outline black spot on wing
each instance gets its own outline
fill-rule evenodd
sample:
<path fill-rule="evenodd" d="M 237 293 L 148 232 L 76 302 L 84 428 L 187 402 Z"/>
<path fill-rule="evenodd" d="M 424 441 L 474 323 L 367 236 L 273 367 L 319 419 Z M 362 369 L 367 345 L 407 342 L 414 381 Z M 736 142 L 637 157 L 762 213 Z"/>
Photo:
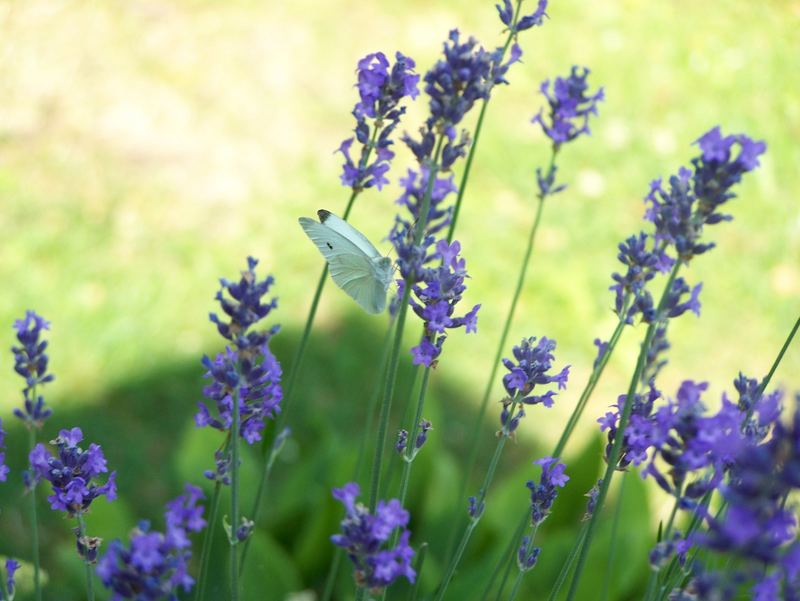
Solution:
<path fill-rule="evenodd" d="M 333 246 L 332 245 L 330 242 L 326 242 L 327 247 L 331 250 L 333 250 Z"/>
<path fill-rule="evenodd" d="M 330 217 L 331 213 L 331 212 L 324 209 L 321 209 L 317 211 L 317 212 L 320 222 L 323 223 Z"/>

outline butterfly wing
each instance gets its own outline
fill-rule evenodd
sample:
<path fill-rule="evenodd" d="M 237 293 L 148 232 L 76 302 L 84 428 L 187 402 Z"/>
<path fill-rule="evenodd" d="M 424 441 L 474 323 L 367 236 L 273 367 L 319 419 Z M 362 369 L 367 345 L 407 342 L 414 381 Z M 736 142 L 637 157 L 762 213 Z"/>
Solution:
<path fill-rule="evenodd" d="M 322 209 L 317 211 L 319 219 L 322 224 L 343 236 L 364 252 L 369 258 L 376 258 L 381 256 L 379 252 L 363 234 L 344 220 L 335 215 L 329 211 Z"/>
<path fill-rule="evenodd" d="M 368 312 L 374 314 L 381 313 L 385 307 L 387 287 L 389 283 L 376 263 L 360 246 L 351 241 L 336 229 L 308 218 L 299 218 L 300 225 L 328 262 L 331 276 L 335 283 Z"/>

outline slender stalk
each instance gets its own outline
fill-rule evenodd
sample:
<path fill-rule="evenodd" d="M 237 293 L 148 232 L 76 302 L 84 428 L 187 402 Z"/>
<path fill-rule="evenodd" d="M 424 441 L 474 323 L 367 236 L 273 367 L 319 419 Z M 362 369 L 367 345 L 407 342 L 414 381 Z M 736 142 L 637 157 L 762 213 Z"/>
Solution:
<path fill-rule="evenodd" d="M 419 425 L 422 415 L 427 388 L 431 369 L 427 366 L 423 372 L 423 376 L 418 397 L 417 406 L 414 420 L 409 430 L 410 434 L 408 439 L 406 451 L 404 455 L 403 470 L 401 478 L 400 490 L 400 494 L 399 498 L 401 505 L 405 505 L 405 499 L 410 478 L 411 468 L 417 451 L 416 446 L 416 440 L 419 430 Z"/>
<path fill-rule="evenodd" d="M 523 569 L 522 565 L 519 565 L 518 573 L 508 599 L 508 601 L 513 601 L 517 594 L 521 585 L 523 577 L 530 569 Z M 539 524 L 531 526 L 531 533 L 529 536 L 529 543 L 528 550 L 531 549 L 538 530 Z"/>
<path fill-rule="evenodd" d="M 200 562 L 201 569 L 198 577 L 198 581 L 194 597 L 195 601 L 203 601 L 211 555 L 211 550 L 213 543 L 213 530 L 216 523 L 219 507 L 221 495 L 221 482 L 216 482 L 212 495 L 207 526 L 204 534 Z"/>
<path fill-rule="evenodd" d="M 376 446 L 372 469 L 369 504 L 370 512 L 374 512 L 380 491 L 381 475 L 386 436 L 400 353 L 405 322 L 411 290 L 411 285 L 407 281 L 398 311 L 396 330 L 385 381 L 386 385 L 380 409 Z M 422 240 L 429 216 L 432 192 L 439 168 L 438 162 L 444 139 L 443 134 L 439 139 L 432 159 L 429 165 L 428 178 L 421 208 L 414 233 L 414 244 L 418 245 Z"/>
<path fill-rule="evenodd" d="M 40 581 L 40 559 L 39 544 L 38 523 L 36 493 L 36 483 L 34 482 L 31 487 L 30 495 L 32 552 L 32 556 L 34 567 L 34 584 L 36 601 L 42 601 L 42 593 Z M 29 430 L 29 452 L 31 452 L 36 445 L 36 430 L 32 424 Z M 32 392 L 34 400 L 36 397 L 36 388 L 34 387 Z"/>
<path fill-rule="evenodd" d="M 409 601 L 416 601 L 418 596 L 421 578 L 421 574 L 423 567 L 428 545 L 427 543 L 422 543 L 419 548 L 417 555 L 417 560 L 415 565 L 416 577 L 415 582 L 409 594 Z"/>
<path fill-rule="evenodd" d="M 573 546 L 567 558 L 564 562 L 558 577 L 548 597 L 547 601 L 555 601 L 576 558 L 580 546 L 585 538 L 587 530 L 587 526 L 585 523 L 578 536 L 577 545 Z"/>
<path fill-rule="evenodd" d="M 482 485 L 476 500 L 477 514 L 469 520 L 468 524 L 463 533 L 461 540 L 457 549 L 450 561 L 441 584 L 435 597 L 435 601 L 441 601 L 444 595 L 474 530 L 478 523 L 483 512 L 482 509 L 489 487 L 492 481 L 502 452 L 508 438 L 508 432 L 503 432 L 500 436 L 494 453 Z M 511 405 L 509 415 L 513 417 L 517 404 L 517 399 L 515 398 Z"/>
<path fill-rule="evenodd" d="M 382 346 L 380 366 L 376 383 L 370 398 L 365 426 L 365 435 L 360 437 L 357 456 L 353 471 L 353 481 L 358 481 L 366 452 L 368 437 L 366 433 L 372 432 L 375 409 L 380 395 L 381 385 L 386 367 L 386 361 L 388 357 L 389 344 L 394 322 L 390 320 L 389 326 L 385 334 Z M 334 591 L 336 579 L 344 551 L 341 547 L 336 547 L 329 569 L 321 601 L 330 601 Z"/>
<path fill-rule="evenodd" d="M 236 537 L 236 533 L 239 526 L 239 454 L 240 410 L 241 398 L 239 386 L 234 390 L 232 411 L 233 417 L 230 433 L 231 461 L 231 505 L 230 510 L 231 516 L 229 540 L 230 550 L 230 571 L 231 601 L 237 601 L 239 597 L 238 541 Z"/>
<path fill-rule="evenodd" d="M 357 586 L 355 596 L 355 601 L 363 601 L 365 598 L 366 591 L 365 587 Z"/>
<path fill-rule="evenodd" d="M 624 329 L 625 323 L 624 319 L 620 319 L 609 341 L 605 352 L 595 366 L 585 386 L 562 434 L 551 455 L 553 457 L 560 457 L 592 394 L 619 340 Z M 521 525 L 512 536 L 507 550 L 501 557 L 498 564 L 492 574 L 486 591 L 490 590 L 503 564 L 507 564 L 501 587 L 501 591 L 513 565 L 513 551 L 519 544 L 525 524 L 528 518 L 528 509 L 526 508 L 521 517 Z M 626 299 L 622 315 L 626 314 L 628 304 Z"/>
<path fill-rule="evenodd" d="M 612 526 L 607 564 L 604 579 L 601 600 L 608 601 L 610 595 L 611 581 L 611 576 L 613 573 L 613 565 L 616 547 L 616 541 L 624 497 L 625 486 L 628 480 L 629 471 L 623 475 L 619 489 L 619 497 L 615 508 Z"/>
<path fill-rule="evenodd" d="M 765 377 L 763 379 L 754 398 L 759 399 L 766 389 L 794 338 L 800 328 L 800 316 L 794 324 Z M 660 589 L 657 598 L 661 599 L 668 590 L 670 585 L 675 580 L 675 575 L 680 573 L 677 569 L 677 558 L 673 557 L 666 571 L 665 582 Z M 693 514 L 692 519 L 687 529 L 687 536 L 691 535 L 699 526 L 702 521 L 700 513 L 697 509 Z M 713 491 L 709 491 L 704 497 L 698 508 L 708 505 Z M 756 402 L 748 409 L 747 417 L 743 422 L 743 427 L 750 418 L 755 408 Z M 717 515 L 721 514 L 724 510 L 726 506 L 724 499 L 719 509 Z M 689 566 L 694 560 L 696 551 L 685 565 Z M 673 507 L 673 513 L 677 510 Z"/>
<path fill-rule="evenodd" d="M 499 592 L 496 601 L 499 601 L 511 568 L 511 562 L 507 561 L 508 557 L 513 556 L 514 551 L 514 547 L 516 540 L 521 539 L 523 533 L 528 522 L 528 517 L 527 513 L 516 529 L 514 535 L 510 540 L 508 545 L 503 551 L 499 561 L 498 561 L 481 598 L 482 601 L 486 601 L 502 566 L 505 564 L 506 568 Z"/>
<path fill-rule="evenodd" d="M 87 595 L 88 601 L 95 601 L 91 564 L 84 558 L 85 572 L 87 587 Z M 85 521 L 82 514 L 78 513 L 76 517 L 79 532 L 78 533 L 79 538 L 83 538 L 86 534 L 86 528 Z"/>
<path fill-rule="evenodd" d="M 453 213 L 447 237 L 448 243 L 452 242 L 462 203 L 464 192 L 466 188 L 483 123 L 489 101 L 491 97 L 491 95 L 483 100 L 470 147 L 465 162 L 464 171 L 459 185 Z M 504 44 L 499 62 L 503 59 L 514 37 L 514 29 L 519 18 L 522 0 L 517 0 L 515 11 L 512 21 L 512 25 L 509 29 L 508 35 Z"/>
<path fill-rule="evenodd" d="M 575 597 L 581 574 L 587 558 L 595 528 L 621 453 L 625 430 L 631 414 L 633 399 L 640 381 L 649 347 L 656 329 L 657 319 L 649 324 L 641 348 L 619 420 L 619 423 L 603 480 L 600 486 L 594 513 L 588 522 L 586 537 L 582 542 L 580 551 L 568 594 L 567 601 L 572 601 Z M 681 265 L 681 261 L 676 261 L 667 281 L 656 311 L 657 318 L 661 315 L 668 296 Z"/>

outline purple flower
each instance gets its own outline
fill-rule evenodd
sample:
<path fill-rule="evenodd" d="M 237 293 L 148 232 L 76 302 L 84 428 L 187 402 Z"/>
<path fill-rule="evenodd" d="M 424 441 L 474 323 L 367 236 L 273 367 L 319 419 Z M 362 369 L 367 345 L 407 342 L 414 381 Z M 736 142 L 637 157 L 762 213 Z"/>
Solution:
<path fill-rule="evenodd" d="M 503 378 L 503 384 L 508 396 L 503 402 L 501 420 L 504 436 L 512 433 L 524 415 L 523 405 L 531 405 L 542 404 L 548 408 L 552 406 L 556 392 L 552 389 L 539 394 L 532 394 L 536 386 L 540 387 L 556 383 L 559 391 L 565 389 L 569 373 L 569 365 L 556 374 L 550 373 L 554 359 L 553 352 L 557 344 L 554 340 L 542 337 L 537 344 L 535 336 L 521 340 L 520 345 L 512 348 L 514 360 L 503 358 L 503 364 L 509 372 Z M 517 407 L 518 411 L 512 415 Z"/>
<path fill-rule="evenodd" d="M 642 232 L 637 235 L 631 236 L 618 245 L 618 259 L 626 269 L 625 274 L 613 273 L 612 278 L 616 283 L 609 287 L 615 294 L 615 313 L 628 324 L 632 324 L 635 316 L 641 313 L 643 320 L 649 322 L 655 317 L 655 310 L 652 297 L 646 286 L 661 269 L 662 261 L 662 254 L 653 248 L 652 238 Z"/>
<path fill-rule="evenodd" d="M 509 65 L 519 58 L 520 50 L 513 51 L 511 60 L 504 65 L 500 64 L 501 49 L 491 53 L 480 47 L 473 37 L 462 43 L 458 31 L 454 29 L 449 33 L 448 40 L 444 45 L 444 58 L 439 60 L 424 76 L 425 90 L 430 99 L 430 114 L 418 140 L 406 134 L 403 139 L 423 167 L 433 156 L 437 133 L 444 132 L 445 140 L 441 155 L 441 169 L 448 170 L 457 159 L 465 154 L 469 139 L 465 132 L 458 138 L 455 128 L 478 100 L 487 99 L 493 86 L 497 83 L 505 82 L 504 75 Z"/>
<path fill-rule="evenodd" d="M 45 319 L 29 309 L 23 319 L 15 321 L 14 326 L 19 346 L 12 346 L 15 363 L 14 370 L 25 379 L 26 384 L 23 390 L 24 402 L 24 409 L 14 408 L 14 414 L 25 422 L 29 427 L 40 428 L 46 418 L 52 414 L 52 410 L 45 406 L 43 397 L 37 393 L 38 386 L 54 381 L 54 376 L 47 371 L 49 359 L 46 351 L 49 341 L 41 339 L 43 331 L 49 329 L 50 324 Z"/>
<path fill-rule="evenodd" d="M 567 78 L 557 77 L 551 89 L 551 80 L 545 80 L 540 87 L 540 91 L 548 101 L 549 107 L 549 112 L 546 118 L 542 109 L 532 120 L 533 123 L 539 123 L 545 133 L 552 141 L 556 147 L 573 140 L 581 135 L 590 133 L 588 124 L 590 115 L 597 114 L 597 103 L 605 98 L 603 88 L 589 95 L 587 79 L 590 69 L 573 66 L 570 74 Z"/>
<path fill-rule="evenodd" d="M 116 472 L 111 472 L 105 484 L 98 484 L 94 482 L 100 474 L 108 472 L 104 455 L 99 445 L 91 443 L 86 451 L 77 445 L 83 440 L 83 434 L 78 427 L 67 430 L 61 430 L 58 437 L 50 443 L 57 447 L 57 455 L 53 457 L 41 443 L 33 448 L 29 456 L 34 481 L 44 479 L 52 483 L 53 494 L 47 498 L 52 509 L 66 512 L 71 517 L 86 512 L 96 497 L 104 495 L 110 502 L 116 498 Z"/>
<path fill-rule="evenodd" d="M 265 302 L 264 298 L 274 281 L 271 276 L 259 282 L 254 271 L 258 261 L 249 257 L 247 270 L 243 271 L 239 283 L 221 279 L 223 289 L 215 296 L 230 321 L 224 322 L 213 312 L 210 317 L 220 333 L 234 345 L 212 359 L 205 355 L 201 361 L 206 370 L 205 377 L 211 380 L 202 392 L 209 401 L 214 412 L 204 402 L 199 402 L 195 420 L 197 427 L 210 427 L 226 432 L 233 423 L 234 395 L 239 397 L 240 428 L 239 435 L 250 444 L 260 440 L 267 420 L 272 419 L 279 413 L 282 396 L 281 378 L 282 374 L 281 366 L 269 348 L 269 341 L 278 330 L 278 325 L 264 331 L 255 331 L 254 326 L 278 305 L 274 298 Z"/>
<path fill-rule="evenodd" d="M 517 564 L 520 571 L 525 572 L 530 571 L 535 565 L 541 552 L 541 548 L 532 545 L 532 540 L 530 536 L 527 535 L 522 538 L 517 555 Z"/>
<path fill-rule="evenodd" d="M 569 479 L 565 472 L 566 465 L 551 457 L 544 457 L 532 463 L 542 466 L 542 472 L 538 483 L 530 480 L 525 484 L 531 490 L 531 521 L 533 527 L 542 523 L 548 516 L 558 493 L 557 488 L 563 488 Z"/>
<path fill-rule="evenodd" d="M 105 555 L 98 562 L 97 573 L 106 588 L 112 591 L 112 601 L 121 601 L 125 599 L 134 599 L 138 601 L 157 601 L 163 599 L 176 599 L 174 590 L 180 587 L 186 592 L 191 590 L 195 580 L 188 574 L 188 564 L 191 557 L 189 533 L 198 532 L 207 525 L 203 517 L 203 506 L 197 503 L 204 498 L 201 490 L 187 484 L 185 494 L 168 503 L 165 515 L 166 529 L 164 533 L 151 531 L 148 521 L 141 522 L 131 535 L 128 549 L 118 540 L 113 541 Z"/>
<path fill-rule="evenodd" d="M 599 490 L 602 485 L 603 481 L 602 479 L 598 479 L 597 483 L 584 495 L 588 498 L 587 507 L 586 511 L 581 521 L 588 521 L 592 516 L 596 508 L 597 499 L 599 495 Z"/>
<path fill-rule="evenodd" d="M 428 274 L 426 263 L 437 259 L 430 247 L 435 247 L 438 234 L 449 225 L 452 214 L 452 206 L 444 207 L 446 198 L 456 190 L 452 175 L 445 178 L 437 177 L 432 186 L 428 214 L 422 215 L 424 197 L 428 185 L 429 171 L 423 166 L 421 174 L 409 169 L 406 177 L 401 179 L 400 183 L 405 190 L 396 203 L 407 210 L 407 216 L 401 213 L 397 215 L 389 237 L 397 255 L 397 264 L 403 281 L 414 285 L 424 280 Z M 420 241 L 415 240 L 416 226 L 420 218 L 424 220 L 425 226 Z M 397 293 L 402 298 L 403 288 Z"/>
<path fill-rule="evenodd" d="M 467 313 L 459 318 L 454 315 L 456 307 L 466 289 L 464 282 L 467 277 L 465 260 L 459 257 L 461 243 L 454 241 L 451 245 L 445 240 L 440 240 L 428 262 L 442 261 L 438 267 L 427 267 L 422 270 L 423 278 L 421 282 L 413 285 L 409 302 L 413 310 L 424 321 L 424 334 L 420 345 L 411 349 L 415 364 L 421 364 L 427 367 L 434 366 L 447 336 L 446 330 L 465 327 L 467 333 L 475 332 L 477 327 L 477 315 L 480 305 L 476 305 Z"/>
<path fill-rule="evenodd" d="M 15 573 L 20 567 L 19 563 L 16 559 L 10 558 L 5 561 L 6 575 L 6 590 L 10 598 L 13 598 L 15 593 Z"/>
<path fill-rule="evenodd" d="M 656 226 L 656 239 L 673 245 L 680 259 L 687 262 L 692 258 L 713 248 L 715 244 L 700 242 L 704 226 L 730 220 L 731 216 L 718 212 L 718 208 L 736 195 L 730 189 L 741 180 L 742 175 L 758 166 L 758 156 L 766 150 L 764 142 L 755 142 L 743 134 L 724 137 L 716 126 L 697 141 L 702 153 L 691 161 L 693 169 L 682 168 L 668 180 L 668 189 L 663 186 L 660 178 L 652 182 L 650 192 L 645 199 L 649 204 L 645 216 Z M 740 147 L 739 155 L 734 159 L 731 150 L 734 144 Z"/>
<path fill-rule="evenodd" d="M 369 513 L 368 509 L 355 501 L 361 492 L 357 483 L 349 483 L 344 486 L 333 490 L 333 496 L 345 506 L 345 517 L 341 523 L 341 533 L 331 536 L 332 544 L 344 548 L 354 565 L 354 577 L 358 586 L 364 586 L 375 592 L 387 587 L 402 575 L 413 584 L 416 574 L 410 563 L 415 552 L 409 545 L 410 532 L 406 529 L 409 519 L 409 513 L 401 507 L 399 500 L 393 499 L 388 502 L 380 501 L 374 514 Z M 395 530 L 400 528 L 400 537 L 394 548 L 384 548 Z"/>
<path fill-rule="evenodd" d="M 496 5 L 501 22 L 509 28 L 515 34 L 535 26 L 541 26 L 546 15 L 547 0 L 539 0 L 536 10 L 530 14 L 519 18 L 515 25 L 513 21 L 514 15 L 514 9 L 511 0 L 503 0 L 503 5 Z"/>
<path fill-rule="evenodd" d="M 417 451 L 427 442 L 428 432 L 432 429 L 432 425 L 430 421 L 423 419 L 419 423 L 419 432 L 416 439 L 415 444 L 415 448 Z"/>
<path fill-rule="evenodd" d="M 392 68 L 384 53 L 370 53 L 359 61 L 357 70 L 359 101 L 352 112 L 356 120 L 355 137 L 344 140 L 338 150 L 345 158 L 341 178 L 342 184 L 356 191 L 376 186 L 379 190 L 389 181 L 385 175 L 390 167 L 390 162 L 394 155 L 390 148 L 393 143 L 391 136 L 406 109 L 399 104 L 407 96 L 413 99 L 418 95 L 417 84 L 420 77 L 413 73 L 415 61 L 399 52 L 396 53 L 396 61 Z M 356 138 L 361 148 L 358 163 L 351 158 L 350 149 Z M 370 163 L 370 155 L 374 149 L 375 153 Z"/>

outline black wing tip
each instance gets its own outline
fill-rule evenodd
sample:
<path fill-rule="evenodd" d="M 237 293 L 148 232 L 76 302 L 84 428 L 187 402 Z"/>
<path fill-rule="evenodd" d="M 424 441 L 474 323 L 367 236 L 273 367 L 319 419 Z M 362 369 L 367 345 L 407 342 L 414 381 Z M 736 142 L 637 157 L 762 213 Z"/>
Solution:
<path fill-rule="evenodd" d="M 327 210 L 323 209 L 317 210 L 317 214 L 321 223 L 325 223 L 326 220 L 331 216 L 331 212 Z"/>

